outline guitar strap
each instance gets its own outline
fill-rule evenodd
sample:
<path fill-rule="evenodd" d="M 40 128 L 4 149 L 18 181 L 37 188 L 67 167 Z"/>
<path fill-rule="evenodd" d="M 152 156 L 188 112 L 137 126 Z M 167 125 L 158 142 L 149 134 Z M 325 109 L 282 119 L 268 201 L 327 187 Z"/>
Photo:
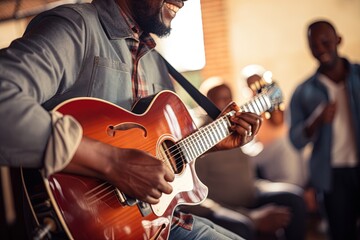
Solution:
<path fill-rule="evenodd" d="M 160 55 L 163 59 L 170 74 L 190 95 L 207 113 L 212 119 L 215 119 L 220 115 L 221 111 L 215 106 L 213 102 L 212 102 L 197 89 L 181 74 L 163 57 Z"/>

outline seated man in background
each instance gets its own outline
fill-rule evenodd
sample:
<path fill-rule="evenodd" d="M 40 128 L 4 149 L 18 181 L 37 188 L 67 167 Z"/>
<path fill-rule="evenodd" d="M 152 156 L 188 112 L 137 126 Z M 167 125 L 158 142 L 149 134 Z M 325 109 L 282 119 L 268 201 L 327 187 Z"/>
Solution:
<path fill-rule="evenodd" d="M 279 239 L 284 238 L 294 240 L 303 240 L 305 237 L 305 222 L 306 212 L 302 194 L 302 189 L 298 186 L 286 183 L 279 183 L 264 181 L 266 180 L 256 180 L 254 167 L 248 156 L 244 154 L 240 148 L 220 152 L 213 153 L 209 153 L 197 160 L 196 165 L 196 170 L 200 179 L 209 189 L 209 193 L 208 197 L 201 205 L 197 206 L 185 207 L 184 210 L 188 211 L 207 218 L 249 240 L 254 239 Z M 202 83 L 212 85 L 204 94 L 214 102 L 217 107 L 221 109 L 232 101 L 232 94 L 230 88 L 220 80 L 212 78 Z M 195 112 L 199 120 L 199 124 L 207 122 L 206 115 L 198 115 L 199 112 Z"/>
<path fill-rule="evenodd" d="M 289 127 L 286 117 L 288 116 L 288 109 L 284 103 L 274 107 L 271 112 L 266 112 L 262 115 L 264 120 L 261 128 L 256 136 L 251 143 L 241 147 L 246 154 L 249 149 L 252 154 L 249 154 L 252 162 L 256 165 L 258 176 L 271 181 L 280 182 L 292 183 L 304 188 L 304 199 L 307 207 L 307 211 L 315 221 L 319 232 L 323 232 L 322 228 L 327 226 L 321 216 L 319 207 L 317 203 L 314 188 L 309 184 L 308 177 L 308 170 L 307 166 L 311 147 L 310 145 L 306 148 L 300 151 L 291 144 L 288 133 Z M 262 91 L 262 89 L 274 81 L 272 73 L 261 66 L 256 64 L 246 66 L 242 70 L 242 82 L 247 87 L 244 95 L 248 95 L 248 97 L 252 97 Z M 261 149 L 256 152 L 251 150 L 253 145 L 261 145 Z"/>
<path fill-rule="evenodd" d="M 284 102 L 278 105 L 275 105 L 273 111 L 262 114 L 264 120 L 261 128 L 253 141 L 254 141 L 261 145 L 261 150 L 253 154 L 249 154 L 256 165 L 259 171 L 261 177 L 271 181 L 284 182 L 295 184 L 303 188 L 307 183 L 306 159 L 306 155 L 294 148 L 290 142 L 288 135 L 288 125 L 285 120 L 286 111 Z M 273 82 L 271 71 L 266 71 L 262 66 L 253 64 L 245 67 L 242 71 L 243 80 L 250 91 L 248 93 L 249 97 L 253 97 L 264 89 L 264 87 Z M 248 146 L 244 146 L 243 150 L 246 154 Z"/>

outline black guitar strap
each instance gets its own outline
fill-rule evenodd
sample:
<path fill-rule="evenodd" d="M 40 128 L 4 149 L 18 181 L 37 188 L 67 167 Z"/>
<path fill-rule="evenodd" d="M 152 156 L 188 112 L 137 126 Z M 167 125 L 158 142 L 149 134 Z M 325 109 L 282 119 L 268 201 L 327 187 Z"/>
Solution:
<path fill-rule="evenodd" d="M 187 91 L 190 95 L 207 113 L 212 119 L 215 119 L 220 115 L 221 111 L 215 106 L 213 102 L 212 102 L 197 89 L 181 74 L 163 57 L 162 57 L 164 61 L 171 76 Z"/>

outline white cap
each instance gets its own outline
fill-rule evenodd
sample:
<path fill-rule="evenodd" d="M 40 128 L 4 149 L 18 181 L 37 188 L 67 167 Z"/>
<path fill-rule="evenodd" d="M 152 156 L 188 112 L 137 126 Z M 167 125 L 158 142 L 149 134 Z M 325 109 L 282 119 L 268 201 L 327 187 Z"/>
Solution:
<path fill-rule="evenodd" d="M 252 65 L 248 65 L 242 69 L 241 73 L 243 81 L 245 81 L 250 77 L 256 75 L 260 76 L 266 83 L 272 83 L 272 72 L 265 69 L 263 66 L 255 64 L 250 64 Z"/>
<path fill-rule="evenodd" d="M 245 66 L 241 71 L 241 74 L 244 80 L 245 80 L 250 77 L 254 75 L 258 75 L 258 76 L 262 77 L 266 70 L 263 66 L 255 64 Z"/>
<path fill-rule="evenodd" d="M 225 84 L 224 79 L 218 76 L 214 76 L 212 77 L 211 77 L 202 82 L 202 83 L 199 88 L 199 90 L 202 94 L 207 95 L 207 94 L 209 90 L 218 86 Z"/>

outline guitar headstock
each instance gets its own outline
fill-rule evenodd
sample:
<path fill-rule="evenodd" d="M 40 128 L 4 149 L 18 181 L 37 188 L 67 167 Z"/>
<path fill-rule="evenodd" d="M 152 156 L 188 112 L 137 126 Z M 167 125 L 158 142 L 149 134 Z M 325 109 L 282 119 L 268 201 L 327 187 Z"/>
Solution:
<path fill-rule="evenodd" d="M 260 95 L 261 94 L 265 95 L 270 99 L 271 105 L 272 106 L 268 111 L 270 112 L 274 110 L 275 109 L 279 109 L 280 107 L 283 103 L 283 97 L 282 92 L 280 88 L 276 83 L 277 82 L 274 82 L 262 87 Z"/>

